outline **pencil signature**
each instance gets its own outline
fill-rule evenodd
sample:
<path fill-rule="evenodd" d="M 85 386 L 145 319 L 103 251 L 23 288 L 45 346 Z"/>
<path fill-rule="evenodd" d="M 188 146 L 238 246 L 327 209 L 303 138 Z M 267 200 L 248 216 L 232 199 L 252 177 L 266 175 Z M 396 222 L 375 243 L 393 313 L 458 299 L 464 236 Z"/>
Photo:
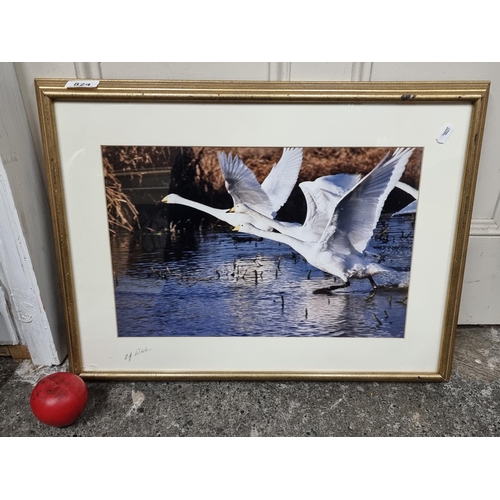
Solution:
<path fill-rule="evenodd" d="M 147 352 L 152 351 L 152 349 L 150 348 L 144 347 L 146 348 L 138 348 L 134 351 L 131 351 L 125 355 L 124 359 L 129 361 L 130 362 L 134 356 L 135 357 L 136 357 Z"/>

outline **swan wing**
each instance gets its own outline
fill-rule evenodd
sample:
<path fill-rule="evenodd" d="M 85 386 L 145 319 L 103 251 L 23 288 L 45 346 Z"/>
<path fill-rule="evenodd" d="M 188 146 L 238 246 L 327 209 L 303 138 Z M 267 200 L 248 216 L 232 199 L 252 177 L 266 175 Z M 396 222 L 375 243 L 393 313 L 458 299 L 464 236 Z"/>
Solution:
<path fill-rule="evenodd" d="M 314 183 L 311 181 L 305 181 L 301 183 L 300 182 L 299 186 L 303 193 L 306 201 L 306 206 L 307 210 L 305 220 L 303 225 L 305 226 L 310 224 L 310 222 L 318 211 L 318 204 L 316 203 L 315 192 L 311 185 Z"/>
<path fill-rule="evenodd" d="M 307 212 L 304 225 L 321 235 L 328 223 L 338 203 L 348 191 L 352 189 L 360 180 L 361 176 L 357 174 L 338 174 L 334 175 L 324 176 L 318 178 L 314 181 L 306 181 L 299 184 L 304 194 L 307 205 Z"/>
<path fill-rule="evenodd" d="M 319 177 L 313 183 L 316 189 L 322 189 L 326 191 L 329 191 L 335 194 L 339 193 L 341 191 L 345 193 L 353 188 L 361 179 L 361 175 L 357 174 L 349 174 L 341 173 L 343 174 L 338 174 Z"/>
<path fill-rule="evenodd" d="M 270 199 L 257 180 L 254 174 L 243 162 L 238 156 L 233 156 L 230 152 L 227 156 L 224 152 L 218 152 L 218 159 L 225 181 L 226 188 L 233 200 L 233 205 L 246 205 L 252 208 L 256 211 L 272 219 L 275 215 Z"/>
<path fill-rule="evenodd" d="M 297 181 L 298 175 L 302 164 L 303 156 L 303 148 L 285 148 L 281 157 L 278 163 L 274 165 L 271 171 L 262 184 L 262 188 L 268 196 L 274 211 L 278 211 L 288 199 Z"/>
<path fill-rule="evenodd" d="M 402 209 L 392 215 L 392 217 L 401 215 L 414 214 L 416 213 L 417 209 L 418 200 L 415 200 Z"/>
<path fill-rule="evenodd" d="M 338 204 L 320 240 L 321 244 L 338 253 L 350 253 L 352 247 L 359 252 L 364 251 L 373 233 L 388 195 L 402 176 L 407 163 L 415 148 L 398 148 L 389 158 L 389 152 L 379 164 L 352 189 L 346 194 Z"/>
<path fill-rule="evenodd" d="M 418 190 L 407 184 L 400 181 L 396 183 L 396 187 L 400 189 L 410 195 L 416 200 L 418 199 Z"/>

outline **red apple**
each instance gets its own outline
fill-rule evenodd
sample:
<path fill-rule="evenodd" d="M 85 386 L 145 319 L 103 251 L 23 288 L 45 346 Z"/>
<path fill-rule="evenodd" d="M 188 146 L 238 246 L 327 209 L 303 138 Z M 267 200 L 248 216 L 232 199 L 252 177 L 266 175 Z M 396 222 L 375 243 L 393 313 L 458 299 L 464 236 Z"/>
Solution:
<path fill-rule="evenodd" d="M 38 420 L 45 424 L 56 427 L 63 427 L 68 426 L 75 422 L 81 414 L 86 406 L 88 395 L 88 391 L 85 382 L 77 375 L 65 372 L 58 372 L 47 376 L 40 380 L 34 388 L 31 395 L 30 402 L 31 409 Z"/>

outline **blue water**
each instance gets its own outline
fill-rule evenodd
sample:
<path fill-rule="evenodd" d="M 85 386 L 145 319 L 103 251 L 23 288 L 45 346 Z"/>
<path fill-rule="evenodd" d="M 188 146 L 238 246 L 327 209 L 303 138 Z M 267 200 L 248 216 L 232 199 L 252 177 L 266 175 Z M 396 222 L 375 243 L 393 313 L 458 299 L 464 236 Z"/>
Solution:
<path fill-rule="evenodd" d="M 407 216 L 381 220 L 367 249 L 368 257 L 395 270 L 377 275 L 375 279 L 380 287 L 374 295 L 369 280 L 351 280 L 351 286 L 337 290 L 328 295 L 316 295 L 312 291 L 335 284 L 333 277 L 313 267 L 286 245 L 231 232 L 229 228 L 207 232 L 169 233 L 148 236 L 140 241 L 129 235 L 114 235 L 111 241 L 115 283 L 115 293 L 119 336 L 127 337 L 162 336 L 224 336 L 363 337 L 403 337 L 413 236 L 413 217 Z"/>

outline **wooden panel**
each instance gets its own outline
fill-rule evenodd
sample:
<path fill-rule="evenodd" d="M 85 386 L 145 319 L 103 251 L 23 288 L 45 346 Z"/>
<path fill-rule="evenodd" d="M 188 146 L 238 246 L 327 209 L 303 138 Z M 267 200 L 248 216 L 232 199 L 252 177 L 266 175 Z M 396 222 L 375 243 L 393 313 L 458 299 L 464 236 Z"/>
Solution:
<path fill-rule="evenodd" d="M 16 345 L 14 346 L 9 346 L 9 353 L 12 358 L 16 360 L 31 359 L 31 356 L 28 347 L 24 345 Z"/>

